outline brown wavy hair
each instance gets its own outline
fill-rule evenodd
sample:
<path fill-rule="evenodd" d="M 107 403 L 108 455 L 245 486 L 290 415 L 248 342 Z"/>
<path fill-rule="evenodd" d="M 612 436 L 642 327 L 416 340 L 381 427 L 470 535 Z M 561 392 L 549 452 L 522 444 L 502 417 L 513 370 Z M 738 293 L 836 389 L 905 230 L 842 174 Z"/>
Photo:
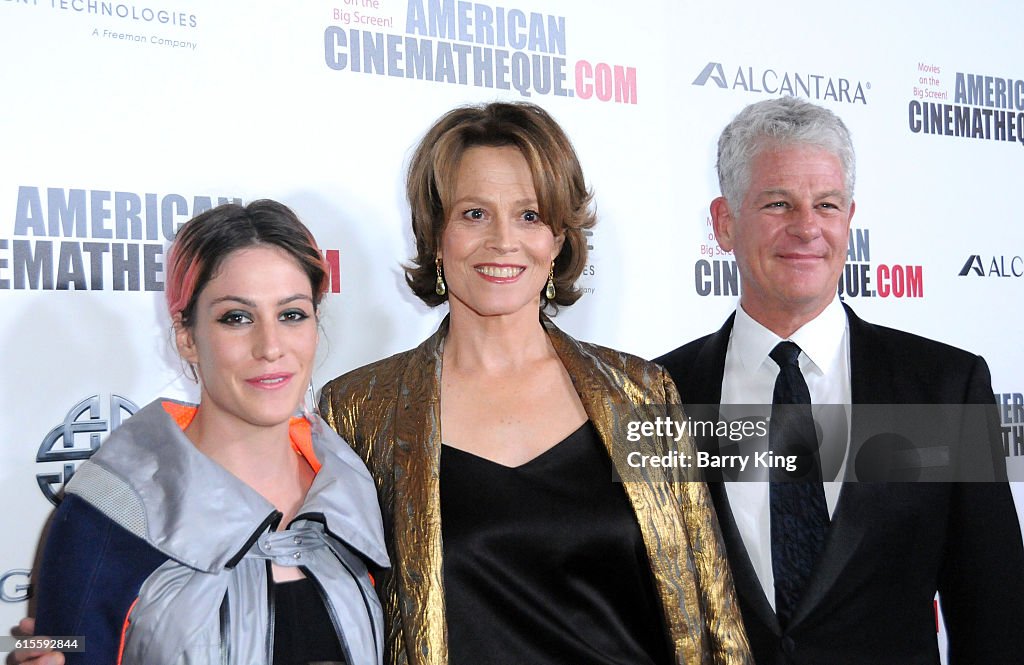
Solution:
<path fill-rule="evenodd" d="M 435 293 L 436 272 L 435 259 L 453 198 L 462 155 L 471 147 L 495 147 L 514 146 L 521 151 L 531 171 L 541 219 L 556 236 L 564 233 L 565 241 L 554 263 L 555 298 L 549 303 L 541 291 L 542 305 L 571 305 L 582 295 L 575 283 L 587 263 L 587 244 L 584 230 L 595 226 L 595 215 L 591 208 L 592 194 L 587 188 L 577 155 L 565 132 L 543 108 L 531 103 L 492 102 L 487 104 L 458 107 L 446 113 L 429 129 L 416 148 L 408 169 L 406 187 L 417 254 L 405 268 L 406 280 L 413 292 L 429 306 L 437 306 L 448 299 Z"/>

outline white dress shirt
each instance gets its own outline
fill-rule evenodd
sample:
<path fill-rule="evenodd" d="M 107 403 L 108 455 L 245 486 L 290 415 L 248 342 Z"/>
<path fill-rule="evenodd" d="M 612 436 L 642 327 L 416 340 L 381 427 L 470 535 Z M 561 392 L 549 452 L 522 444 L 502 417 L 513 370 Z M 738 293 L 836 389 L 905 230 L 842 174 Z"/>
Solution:
<path fill-rule="evenodd" d="M 809 390 L 814 417 L 824 437 L 821 458 L 827 507 L 830 515 L 834 513 L 842 483 L 835 480 L 844 476 L 849 436 L 849 420 L 851 397 L 848 324 L 846 314 L 837 296 L 817 317 L 792 334 L 788 339 L 800 347 L 799 365 Z M 779 367 L 768 355 L 782 339 L 749 316 L 742 308 L 738 306 L 726 356 L 721 399 L 723 417 L 742 415 L 750 409 L 730 411 L 729 405 L 771 405 Z M 727 481 L 725 487 L 732 513 L 754 568 L 770 603 L 774 609 L 775 595 L 771 556 L 769 482 Z M 766 436 L 753 444 L 767 449 Z M 760 475 L 767 481 L 767 468 Z"/>

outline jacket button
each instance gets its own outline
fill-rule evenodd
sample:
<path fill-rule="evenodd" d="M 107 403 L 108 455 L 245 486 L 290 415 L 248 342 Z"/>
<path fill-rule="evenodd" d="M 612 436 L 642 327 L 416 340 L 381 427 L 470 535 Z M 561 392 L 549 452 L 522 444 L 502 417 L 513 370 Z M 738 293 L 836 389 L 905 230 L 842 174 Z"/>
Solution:
<path fill-rule="evenodd" d="M 301 559 L 301 554 L 300 552 L 296 552 L 293 554 L 293 558 L 297 560 L 300 559 Z"/>

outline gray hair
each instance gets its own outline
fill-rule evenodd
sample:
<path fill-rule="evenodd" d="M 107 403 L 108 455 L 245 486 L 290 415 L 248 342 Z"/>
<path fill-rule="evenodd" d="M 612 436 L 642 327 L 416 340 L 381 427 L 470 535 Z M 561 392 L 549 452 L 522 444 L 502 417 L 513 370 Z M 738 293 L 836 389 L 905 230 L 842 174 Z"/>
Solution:
<path fill-rule="evenodd" d="M 827 150 L 838 158 L 843 171 L 847 196 L 852 199 L 855 180 L 855 156 L 849 130 L 839 117 L 829 110 L 799 98 L 783 96 L 751 104 L 743 109 L 723 131 L 719 139 L 717 168 L 721 192 L 733 210 L 738 211 L 750 185 L 750 166 L 755 157 L 764 147 L 806 144 Z"/>

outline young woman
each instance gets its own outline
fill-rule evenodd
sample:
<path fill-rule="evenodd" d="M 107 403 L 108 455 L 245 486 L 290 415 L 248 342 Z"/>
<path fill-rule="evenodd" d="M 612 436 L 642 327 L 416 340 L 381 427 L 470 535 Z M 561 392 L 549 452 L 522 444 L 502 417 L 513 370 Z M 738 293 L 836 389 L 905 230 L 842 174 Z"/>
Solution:
<path fill-rule="evenodd" d="M 302 408 L 309 386 L 318 338 L 317 309 L 327 287 L 327 269 L 311 234 L 285 205 L 263 199 L 244 206 L 228 204 L 202 214 L 184 224 L 170 250 L 166 293 L 178 351 L 202 389 L 198 406 L 159 398 L 119 427 L 67 485 L 46 544 L 38 587 L 37 631 L 45 635 L 84 635 L 86 652 L 65 654 L 68 663 L 289 665 L 322 660 L 357 665 L 381 662 L 384 622 L 368 569 L 388 566 L 374 485 L 362 463 L 322 420 Z"/>

